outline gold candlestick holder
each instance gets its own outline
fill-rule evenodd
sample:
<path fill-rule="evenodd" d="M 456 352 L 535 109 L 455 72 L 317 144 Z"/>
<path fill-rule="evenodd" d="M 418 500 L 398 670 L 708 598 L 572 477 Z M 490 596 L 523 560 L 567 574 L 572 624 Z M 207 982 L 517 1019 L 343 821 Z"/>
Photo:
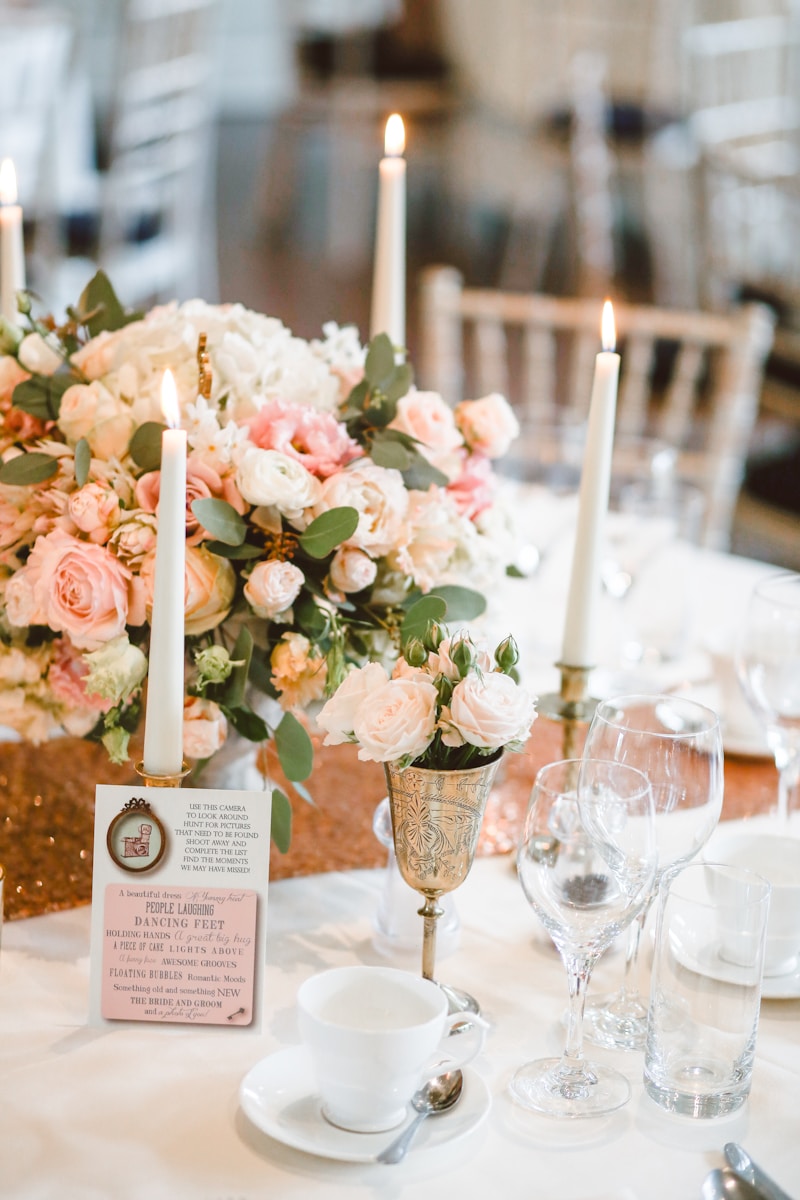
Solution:
<path fill-rule="evenodd" d="M 144 762 L 135 763 L 135 770 L 142 779 L 145 785 L 149 787 L 180 788 L 184 779 L 191 772 L 191 768 L 184 760 L 181 769 L 178 773 L 162 775 L 150 773 L 144 766 Z"/>
<path fill-rule="evenodd" d="M 598 702 L 588 694 L 588 677 L 593 668 L 575 666 L 559 662 L 555 664 L 560 671 L 561 683 L 559 692 L 546 694 L 540 697 L 537 706 L 537 712 L 541 715 L 563 723 L 562 756 L 564 760 L 577 758 L 577 743 L 579 727 L 590 723 Z"/>

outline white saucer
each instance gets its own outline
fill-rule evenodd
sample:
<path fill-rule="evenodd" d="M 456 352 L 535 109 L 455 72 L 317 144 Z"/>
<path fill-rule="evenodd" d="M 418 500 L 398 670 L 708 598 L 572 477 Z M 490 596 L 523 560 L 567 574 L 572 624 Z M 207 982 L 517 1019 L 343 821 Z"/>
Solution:
<path fill-rule="evenodd" d="M 295 1046 L 277 1052 L 255 1064 L 240 1085 L 239 1099 L 244 1113 L 257 1128 L 286 1145 L 313 1155 L 346 1162 L 369 1163 L 398 1136 L 403 1127 L 380 1133 L 354 1133 L 331 1126 L 321 1115 L 319 1098 L 314 1094 L 314 1082 L 309 1054 L 304 1046 Z M 491 1097 L 487 1085 L 479 1075 L 467 1067 L 464 1071 L 464 1086 L 461 1100 L 451 1112 L 429 1119 L 423 1123 L 410 1153 L 416 1157 L 464 1137 L 485 1119 L 491 1107 Z M 409 1121 L 414 1114 L 409 1106 Z"/>
<path fill-rule="evenodd" d="M 717 944 L 708 944 L 702 947 L 694 954 L 675 941 L 672 946 L 676 956 L 683 965 L 693 972 L 721 982 L 743 982 L 743 969 L 721 958 Z M 794 970 L 782 975 L 764 975 L 762 979 L 761 999 L 789 999 L 800 998 L 800 960 Z"/>

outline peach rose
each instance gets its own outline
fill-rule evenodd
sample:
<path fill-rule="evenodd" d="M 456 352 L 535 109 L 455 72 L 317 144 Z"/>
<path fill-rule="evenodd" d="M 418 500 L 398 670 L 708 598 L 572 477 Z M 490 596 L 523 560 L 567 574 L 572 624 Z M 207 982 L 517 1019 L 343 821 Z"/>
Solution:
<path fill-rule="evenodd" d="M 224 499 L 242 515 L 248 508 L 231 477 L 223 477 L 213 468 L 194 456 L 190 456 L 187 462 L 186 495 L 186 526 L 189 544 L 197 545 L 207 536 L 206 531 L 192 511 L 191 505 L 195 499 L 214 498 Z M 137 505 L 146 513 L 157 513 L 160 491 L 161 471 L 157 470 L 143 474 L 137 481 L 135 487 L 135 497 Z"/>
<path fill-rule="evenodd" d="M 186 756 L 193 759 L 205 759 L 210 757 L 221 748 L 227 738 L 227 721 L 219 706 L 213 701 L 198 697 L 186 697 L 184 701 L 183 726 L 183 749 Z"/>
<path fill-rule="evenodd" d="M 69 496 L 67 509 L 70 517 L 79 530 L 89 535 L 91 541 L 101 544 L 107 542 L 113 528 L 119 523 L 121 508 L 119 498 L 113 490 L 98 482 L 89 482 Z"/>
<path fill-rule="evenodd" d="M 384 555 L 404 539 L 404 520 L 408 508 L 409 496 L 399 471 L 381 467 L 370 462 L 341 471 L 331 476 L 323 482 L 321 495 L 313 510 L 314 517 L 335 507 L 348 506 L 355 508 L 359 514 L 358 527 L 346 544 L 363 550 L 374 556 Z"/>
<path fill-rule="evenodd" d="M 89 693 L 86 689 L 86 681 L 89 674 L 89 666 L 68 640 L 62 638 L 58 644 L 55 657 L 48 672 L 48 682 L 56 699 L 66 705 L 76 708 L 93 711 L 95 715 L 99 712 L 106 712 L 111 706 L 111 701 L 95 693 Z"/>
<path fill-rule="evenodd" d="M 305 581 L 305 577 L 302 571 L 291 563 L 279 560 L 270 560 L 256 565 L 244 587 L 244 595 L 257 616 L 267 619 L 274 619 L 289 609 L 298 595 Z"/>
<path fill-rule="evenodd" d="M 330 563 L 330 577 L 332 585 L 339 591 L 345 593 L 354 593 L 359 592 L 370 586 L 375 580 L 377 573 L 376 563 L 363 551 L 347 546 L 342 546 L 337 549 Z"/>
<path fill-rule="evenodd" d="M 421 442 L 426 449 L 437 453 L 449 452 L 463 445 L 463 438 L 456 425 L 453 411 L 438 393 L 418 391 L 413 389 L 397 401 L 397 414 L 389 426 L 408 434 Z"/>
<path fill-rule="evenodd" d="M 217 627 L 229 613 L 235 593 L 235 573 L 231 562 L 215 555 L 203 547 L 187 546 L 185 568 L 185 634 L 196 635 Z M 151 616 L 154 590 L 155 564 L 155 552 L 151 552 L 142 562 L 140 574 L 144 589 L 148 620 Z"/>
<path fill-rule="evenodd" d="M 77 366 L 85 377 L 91 381 L 96 380 L 107 374 L 111 369 L 114 357 L 114 350 L 118 339 L 115 335 L 107 331 L 102 331 L 71 356 L 71 362 Z"/>
<path fill-rule="evenodd" d="M 437 689 L 430 681 L 399 678 L 390 680 L 370 693 L 368 703 L 361 705 L 355 715 L 354 735 L 360 746 L 358 757 L 363 761 L 412 761 L 425 751 L 433 738 L 436 726 Z"/>
<path fill-rule="evenodd" d="M 500 457 L 507 452 L 512 441 L 518 436 L 520 429 L 518 421 L 511 407 L 503 396 L 498 393 L 493 393 L 474 401 L 464 401 L 455 408 L 455 419 L 464 439 L 471 450 L 480 452 L 492 459 Z"/>
<path fill-rule="evenodd" d="M 57 422 L 58 427 L 69 443 L 74 445 L 83 437 L 87 438 L 94 456 L 107 460 L 112 457 L 121 457 L 126 452 L 135 424 L 127 404 L 115 398 L 99 381 L 87 385 L 76 384 L 68 388 L 63 394 Z"/>
<path fill-rule="evenodd" d="M 279 702 L 284 709 L 303 708 L 310 703 L 321 698 L 324 692 L 327 673 L 327 663 L 325 658 L 316 652 L 307 638 L 300 634 L 286 633 L 273 651 L 271 657 L 272 681 L 279 694 Z"/>
<path fill-rule="evenodd" d="M 108 543 L 118 558 L 130 567 L 139 567 L 146 556 L 155 550 L 157 537 L 157 523 L 155 515 L 138 510 L 131 510 L 124 513 L 124 518 L 112 533 Z"/>
<path fill-rule="evenodd" d="M 484 674 L 469 674 L 454 687 L 449 709 L 443 708 L 441 725 L 446 732 L 443 739 L 447 745 L 459 745 L 462 741 L 486 750 L 495 750 L 507 745 L 518 746 L 526 741 L 536 715 L 534 698 L 508 675 L 498 672 L 491 672 Z"/>
<path fill-rule="evenodd" d="M 127 623 L 138 625 L 145 619 L 138 588 L 130 571 L 103 546 L 80 541 L 62 529 L 56 529 L 37 540 L 25 565 L 9 582 L 5 595 L 8 617 L 12 624 L 46 624 L 54 631 L 65 633 L 77 648 L 91 650 L 122 634 Z"/>
<path fill-rule="evenodd" d="M 30 373 L 22 368 L 14 357 L 10 355 L 0 355 L 0 401 L 10 403 L 15 388 L 20 383 L 30 378 Z"/>
<path fill-rule="evenodd" d="M 335 745 L 354 740 L 354 727 L 357 713 L 362 704 L 370 698 L 374 691 L 386 684 L 387 676 L 385 669 L 379 663 L 371 662 L 361 668 L 352 670 L 347 674 L 335 693 L 326 703 L 317 716 L 316 722 L 326 733 L 324 745 Z"/>

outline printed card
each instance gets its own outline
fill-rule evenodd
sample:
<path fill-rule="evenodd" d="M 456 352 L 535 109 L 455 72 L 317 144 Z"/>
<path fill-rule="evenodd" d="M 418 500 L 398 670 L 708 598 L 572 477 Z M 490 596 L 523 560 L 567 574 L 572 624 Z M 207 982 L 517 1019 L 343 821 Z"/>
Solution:
<path fill-rule="evenodd" d="M 271 804 L 268 792 L 102 786 L 96 790 L 91 961 L 90 1021 L 94 1024 L 135 1021 L 260 1029 L 263 1005 Z"/>

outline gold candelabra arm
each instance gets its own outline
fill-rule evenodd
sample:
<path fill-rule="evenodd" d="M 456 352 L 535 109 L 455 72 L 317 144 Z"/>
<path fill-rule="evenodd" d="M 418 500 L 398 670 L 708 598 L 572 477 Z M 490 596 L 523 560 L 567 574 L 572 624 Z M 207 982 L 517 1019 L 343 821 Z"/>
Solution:
<path fill-rule="evenodd" d="M 142 779 L 146 787 L 172 787 L 177 788 L 182 786 L 183 779 L 190 773 L 191 767 L 184 761 L 178 773 L 162 775 L 150 773 L 144 766 L 144 762 L 135 763 L 135 770 Z"/>
<path fill-rule="evenodd" d="M 198 339 L 197 359 L 198 369 L 198 393 L 206 399 L 210 399 L 213 379 L 209 353 L 207 349 L 207 336 L 206 332 L 200 332 Z"/>
<path fill-rule="evenodd" d="M 578 732 L 580 727 L 590 723 L 598 701 L 591 697 L 588 690 L 588 679 L 592 668 L 575 666 L 559 662 L 557 666 L 561 676 L 560 690 L 556 693 L 548 693 L 540 697 L 537 706 L 538 713 L 550 719 L 563 722 L 562 755 L 563 760 L 574 759 L 578 753 Z"/>

